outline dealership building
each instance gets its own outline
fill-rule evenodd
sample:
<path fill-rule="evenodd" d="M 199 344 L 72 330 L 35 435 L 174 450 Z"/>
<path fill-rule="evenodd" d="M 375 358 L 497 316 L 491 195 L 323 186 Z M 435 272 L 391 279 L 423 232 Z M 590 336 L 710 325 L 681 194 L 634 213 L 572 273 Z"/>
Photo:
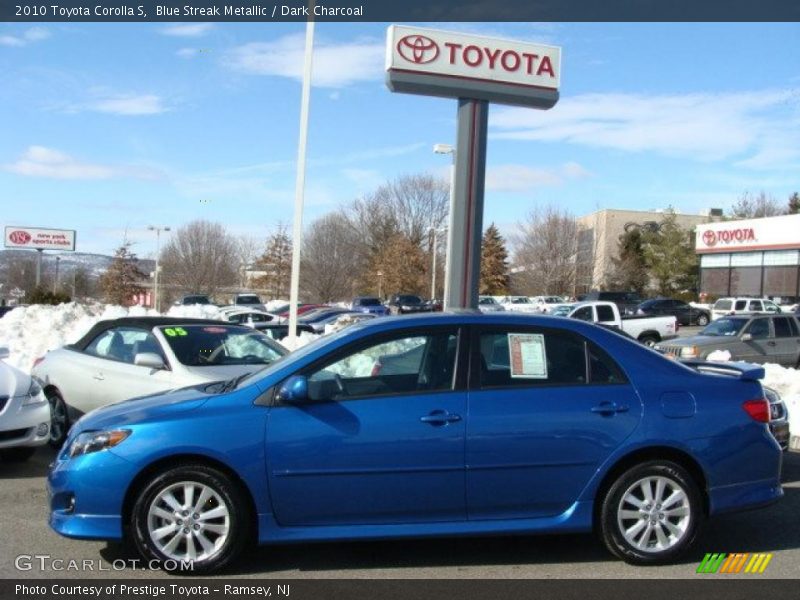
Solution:
<path fill-rule="evenodd" d="M 800 214 L 755 219 L 698 224 L 696 228 L 695 246 L 700 259 L 700 292 L 717 297 L 726 296 L 757 296 L 795 302 L 800 296 Z"/>

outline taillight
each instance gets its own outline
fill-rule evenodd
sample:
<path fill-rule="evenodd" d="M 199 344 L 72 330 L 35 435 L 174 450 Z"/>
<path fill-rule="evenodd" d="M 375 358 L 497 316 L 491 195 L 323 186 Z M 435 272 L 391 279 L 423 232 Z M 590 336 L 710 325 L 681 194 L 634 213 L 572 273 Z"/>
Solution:
<path fill-rule="evenodd" d="M 33 363 L 33 368 L 37 367 L 37 366 L 45 360 L 45 356 L 41 356 L 41 357 L 36 358 Z"/>
<path fill-rule="evenodd" d="M 371 373 L 371 377 L 375 377 L 378 376 L 381 370 L 383 365 L 379 362 L 377 360 L 373 366 Z"/>
<path fill-rule="evenodd" d="M 759 399 L 749 400 L 743 403 L 743 408 L 753 420 L 763 423 L 768 423 L 770 420 L 770 413 L 769 404 L 767 400 L 763 398 Z"/>

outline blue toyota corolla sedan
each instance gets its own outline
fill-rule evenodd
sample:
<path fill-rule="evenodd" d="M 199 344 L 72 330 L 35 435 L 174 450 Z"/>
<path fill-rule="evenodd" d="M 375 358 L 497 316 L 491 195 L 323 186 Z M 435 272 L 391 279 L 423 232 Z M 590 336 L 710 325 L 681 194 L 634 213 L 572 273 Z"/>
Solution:
<path fill-rule="evenodd" d="M 207 572 L 229 565 L 249 540 L 265 543 L 436 536 L 596 531 L 611 553 L 634 564 L 671 562 L 690 547 L 706 517 L 767 504 L 783 496 L 779 479 L 781 450 L 768 431 L 769 408 L 759 381 L 764 369 L 748 365 L 688 368 L 611 331 L 575 320 L 507 313 L 482 314 L 466 312 L 375 320 L 353 326 L 295 352 L 248 376 L 124 402 L 93 411 L 75 424 L 49 475 L 51 526 L 62 535 L 81 539 L 130 540 L 148 561 L 192 561 L 194 572 Z"/>

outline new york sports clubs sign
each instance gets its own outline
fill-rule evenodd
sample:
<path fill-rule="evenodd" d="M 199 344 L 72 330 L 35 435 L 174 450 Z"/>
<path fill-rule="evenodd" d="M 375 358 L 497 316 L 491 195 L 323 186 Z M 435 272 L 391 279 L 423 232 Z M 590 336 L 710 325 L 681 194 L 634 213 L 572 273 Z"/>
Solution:
<path fill-rule="evenodd" d="M 558 47 L 407 26 L 391 25 L 388 30 L 386 56 L 387 84 L 392 91 L 450 97 L 471 98 L 509 104 L 549 108 L 557 101 L 560 82 L 560 66 L 561 51 Z"/>
<path fill-rule="evenodd" d="M 5 226 L 5 248 L 17 248 L 43 250 L 75 251 L 75 230 L 64 230 L 10 226 Z"/>

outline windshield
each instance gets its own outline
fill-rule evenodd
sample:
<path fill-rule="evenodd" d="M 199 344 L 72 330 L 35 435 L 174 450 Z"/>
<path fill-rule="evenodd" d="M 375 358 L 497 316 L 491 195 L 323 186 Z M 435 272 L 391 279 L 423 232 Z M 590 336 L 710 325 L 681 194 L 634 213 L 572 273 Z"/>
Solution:
<path fill-rule="evenodd" d="M 237 304 L 260 304 L 260 299 L 255 295 L 249 295 L 245 296 L 237 296 Z"/>
<path fill-rule="evenodd" d="M 220 324 L 221 325 L 205 325 L 163 326 L 158 328 L 181 364 L 192 367 L 235 365 L 247 364 L 262 365 L 269 364 L 288 353 L 287 350 L 264 335 L 251 329 Z"/>
<path fill-rule="evenodd" d="M 530 302 L 528 298 L 526 297 L 516 297 L 511 299 L 511 303 L 516 304 L 529 304 Z"/>
<path fill-rule="evenodd" d="M 408 295 L 399 296 L 398 300 L 402 304 L 419 304 L 422 302 L 421 298 L 417 296 Z"/>
<path fill-rule="evenodd" d="M 701 331 L 699 335 L 712 336 L 737 336 L 748 321 L 748 319 L 727 318 L 721 318 L 721 319 L 714 321 Z"/>
<path fill-rule="evenodd" d="M 362 298 L 357 300 L 355 304 L 358 306 L 380 306 L 380 301 L 376 298 Z"/>

